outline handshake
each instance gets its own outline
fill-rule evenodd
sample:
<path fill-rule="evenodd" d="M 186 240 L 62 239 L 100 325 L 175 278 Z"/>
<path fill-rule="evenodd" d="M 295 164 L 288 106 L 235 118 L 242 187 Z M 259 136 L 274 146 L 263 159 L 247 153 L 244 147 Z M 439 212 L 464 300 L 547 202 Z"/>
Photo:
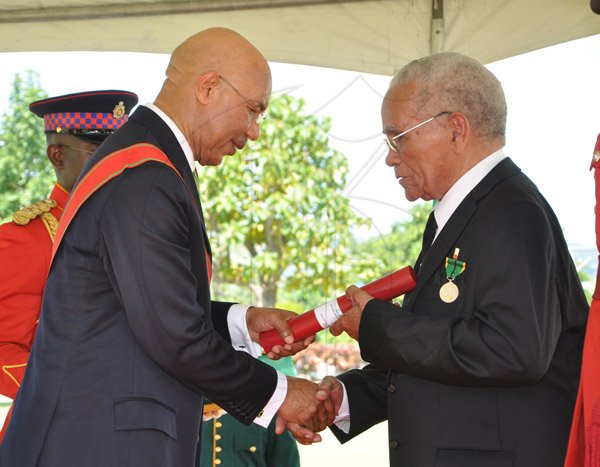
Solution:
<path fill-rule="evenodd" d="M 287 391 L 285 399 L 277 412 L 276 433 L 281 434 L 287 428 L 294 438 L 302 444 L 310 444 L 321 441 L 321 437 L 317 433 L 333 423 L 339 411 L 343 398 L 343 387 L 339 381 L 332 377 L 327 377 L 319 384 L 304 379 L 287 376 Z M 271 359 L 276 360 L 282 357 L 290 356 L 306 349 L 316 339 L 313 335 L 295 343 L 287 321 L 297 314 L 285 310 L 266 308 L 251 307 L 247 312 L 246 317 L 248 330 L 253 341 L 259 343 L 259 333 L 274 328 L 284 341 L 284 345 L 275 345 L 266 355 Z"/>
<path fill-rule="evenodd" d="M 341 382 L 329 375 L 318 384 L 302 379 L 287 376 L 288 389 L 285 399 L 277 412 L 276 433 L 281 434 L 286 428 L 300 444 L 310 444 L 320 442 L 321 438 L 317 433 L 332 425 L 338 414 L 344 398 L 344 389 Z M 295 354 L 307 348 L 314 340 L 315 336 L 305 332 L 309 327 L 313 333 L 317 330 L 314 325 L 308 326 L 302 322 L 303 333 L 299 335 L 303 339 L 295 342 L 290 326 L 296 315 L 286 310 L 251 307 L 246 314 L 248 330 L 253 341 L 260 342 L 260 333 L 269 332 L 281 340 L 279 344 L 267 348 L 267 356 L 274 360 Z M 373 298 L 367 291 L 351 285 L 346 291 L 346 297 L 339 297 L 337 303 L 345 299 L 347 303 L 336 317 L 326 324 L 335 337 L 345 331 L 350 337 L 358 340 L 358 330 L 365 305 Z M 397 296 L 411 289 L 416 281 L 411 268 L 405 268 L 364 287 L 385 299 Z"/>
<path fill-rule="evenodd" d="M 339 411 L 343 398 L 344 392 L 342 384 L 336 379 L 332 377 L 327 377 L 319 384 L 304 379 L 287 376 L 287 391 L 285 399 L 277 412 L 276 429 L 276 434 L 282 434 L 286 428 L 299 443 L 307 445 L 322 441 L 318 433 L 333 423 Z M 274 328 L 284 341 L 284 345 L 275 345 L 266 355 L 271 359 L 276 360 L 282 357 L 290 356 L 306 349 L 316 339 L 313 335 L 295 343 L 287 321 L 297 314 L 284 310 L 268 308 L 251 307 L 247 312 L 246 316 L 248 331 L 253 341 L 259 343 L 259 333 Z M 339 333 L 347 329 L 340 328 Z"/>
<path fill-rule="evenodd" d="M 332 425 L 338 413 L 343 400 L 344 392 L 342 384 L 336 378 L 328 376 L 318 384 L 299 378 L 287 377 L 288 385 L 288 390 L 286 398 L 277 413 L 276 428 L 276 434 L 282 434 L 286 428 L 299 443 L 307 445 L 322 441 L 317 433 Z"/>

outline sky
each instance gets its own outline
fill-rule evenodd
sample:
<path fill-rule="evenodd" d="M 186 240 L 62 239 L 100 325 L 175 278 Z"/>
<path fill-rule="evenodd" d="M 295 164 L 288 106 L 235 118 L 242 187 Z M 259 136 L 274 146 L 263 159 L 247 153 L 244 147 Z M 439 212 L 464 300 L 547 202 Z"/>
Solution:
<path fill-rule="evenodd" d="M 566 43 L 492 63 L 487 66 L 502 81 L 508 104 L 507 143 L 505 151 L 539 187 L 557 213 L 569 245 L 594 249 L 594 196 L 593 173 L 588 170 L 596 138 L 600 130 L 600 98 L 597 91 L 600 73 L 600 35 Z M 297 65 L 272 63 L 274 92 L 286 92 L 305 99 L 307 112 L 332 118 L 331 144 L 347 155 L 351 171 L 345 191 L 357 213 L 373 218 L 372 230 L 358 235 L 375 235 L 388 231 L 392 222 L 406 219 L 409 206 L 391 168 L 384 164 L 385 150 L 381 131 L 380 106 L 391 77 Z M 33 53 L 0 53 L 0 115 L 7 111 L 10 86 L 16 73 L 31 69 L 40 73 L 43 87 L 52 95 L 97 89 L 123 89 L 137 92 L 141 103 L 151 102 L 160 89 L 168 59 L 168 55 L 132 53 L 92 52 Z"/>

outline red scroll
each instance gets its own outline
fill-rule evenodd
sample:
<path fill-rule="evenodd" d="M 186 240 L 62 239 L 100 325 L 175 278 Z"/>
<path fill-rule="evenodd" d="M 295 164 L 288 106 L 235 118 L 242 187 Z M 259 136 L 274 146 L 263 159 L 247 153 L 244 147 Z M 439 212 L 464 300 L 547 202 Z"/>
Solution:
<path fill-rule="evenodd" d="M 316 308 L 289 320 L 289 324 L 296 342 L 301 340 L 331 326 L 341 315 L 352 307 L 351 301 L 345 296 L 341 296 Z M 388 301 L 401 295 L 413 289 L 416 285 L 416 276 L 412 267 L 408 266 L 364 286 L 360 288 L 379 300 Z M 283 345 L 284 341 L 275 329 L 260 334 L 259 341 L 265 352 L 269 352 L 274 345 Z"/>

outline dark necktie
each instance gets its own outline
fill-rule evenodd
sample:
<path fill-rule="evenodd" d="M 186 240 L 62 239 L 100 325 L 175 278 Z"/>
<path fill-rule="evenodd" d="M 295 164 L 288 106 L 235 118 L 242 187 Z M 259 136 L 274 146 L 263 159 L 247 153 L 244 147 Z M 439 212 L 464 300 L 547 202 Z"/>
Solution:
<path fill-rule="evenodd" d="M 415 271 L 418 272 L 421 266 L 421 264 L 433 242 L 437 229 L 437 225 L 434 214 L 434 211 L 432 210 L 427 221 L 423 235 L 422 242 L 422 249 L 417 260 L 415 267 Z"/>

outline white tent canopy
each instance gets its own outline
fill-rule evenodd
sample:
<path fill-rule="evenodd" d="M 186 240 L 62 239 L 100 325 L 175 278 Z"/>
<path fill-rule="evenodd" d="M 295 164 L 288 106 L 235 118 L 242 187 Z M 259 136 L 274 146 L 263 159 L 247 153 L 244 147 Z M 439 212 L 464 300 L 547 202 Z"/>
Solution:
<path fill-rule="evenodd" d="M 456 51 L 470 55 L 486 63 L 566 41 L 600 33 L 600 18 L 591 11 L 587 0 L 399 0 L 375 1 L 353 0 L 202 0 L 190 1 L 168 0 L 90 0 L 0 0 L 0 51 L 60 51 L 75 50 L 108 51 L 169 52 L 186 37 L 207 27 L 224 26 L 237 30 L 257 46 L 270 61 L 313 65 L 383 74 L 389 74 L 409 60 L 440 50 Z"/>

